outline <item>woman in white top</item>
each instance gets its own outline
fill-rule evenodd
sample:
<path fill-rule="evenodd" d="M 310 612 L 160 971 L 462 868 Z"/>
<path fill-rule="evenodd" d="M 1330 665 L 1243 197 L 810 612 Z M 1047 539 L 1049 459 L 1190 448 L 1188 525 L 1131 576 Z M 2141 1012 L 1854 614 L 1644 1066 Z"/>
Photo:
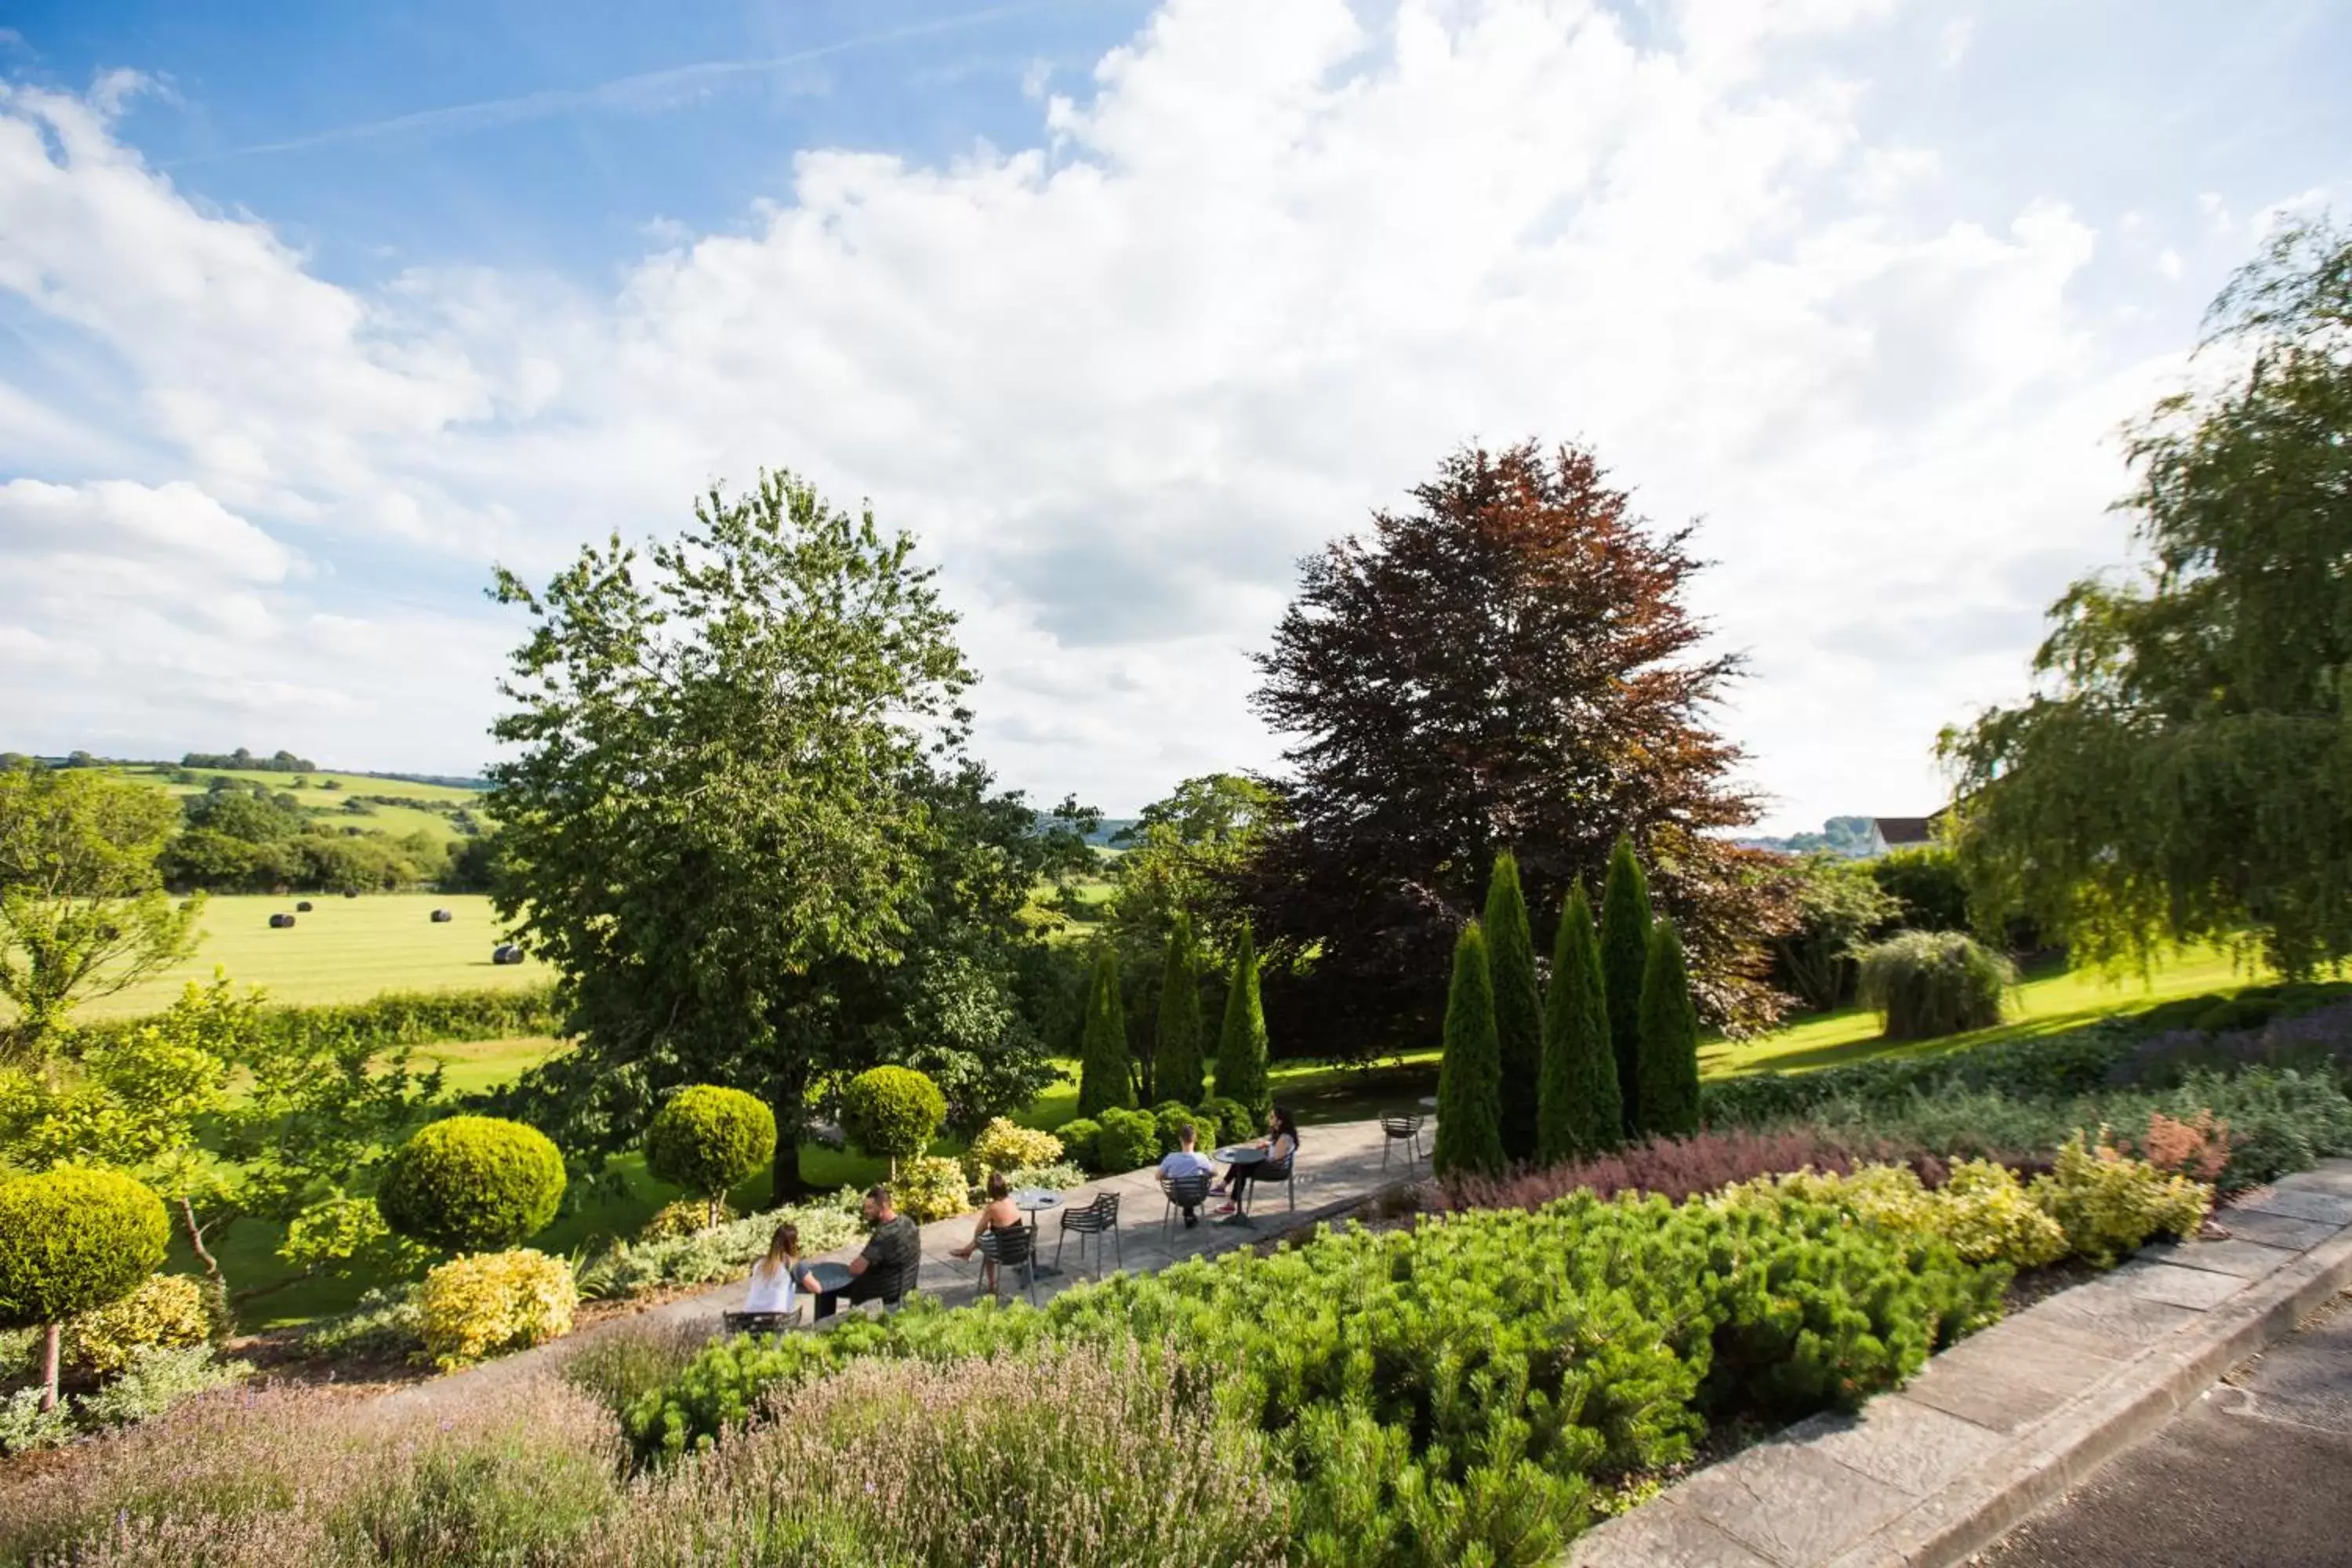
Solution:
<path fill-rule="evenodd" d="M 801 1248 L 796 1226 L 788 1223 L 778 1226 L 766 1255 L 753 1264 L 744 1311 L 754 1313 L 790 1313 L 796 1305 L 795 1278 L 799 1268 Z"/>

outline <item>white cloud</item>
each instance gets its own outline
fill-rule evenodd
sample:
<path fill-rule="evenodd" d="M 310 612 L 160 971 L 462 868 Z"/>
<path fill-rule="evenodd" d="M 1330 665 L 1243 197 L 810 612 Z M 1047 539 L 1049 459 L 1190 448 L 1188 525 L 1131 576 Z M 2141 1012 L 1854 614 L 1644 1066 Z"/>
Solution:
<path fill-rule="evenodd" d="M 2072 572 L 2116 552 L 2114 428 L 2166 371 L 2118 353 L 2074 295 L 2099 247 L 2088 219 L 2055 197 L 2011 210 L 1964 206 L 1945 149 L 1873 142 L 1857 114 L 1867 91 L 1814 54 L 1889 12 L 1878 0 L 1685 0 L 1657 41 L 1581 0 L 1408 0 L 1377 27 L 1336 0 L 1171 0 L 1079 90 L 1046 98 L 1033 144 L 923 167 L 858 149 L 810 149 L 743 230 L 696 237 L 666 226 L 612 295 L 487 271 L 415 271 L 368 294 L 329 284 L 258 216 L 209 210 L 139 159 L 95 102 L 17 89 L 0 100 L 0 287 L 83 334 L 130 377 L 147 439 L 171 454 L 174 518 L 202 510 L 358 570 L 190 586 L 214 626 L 148 581 L 141 614 L 177 628 L 173 658 L 97 660 L 77 623 L 0 612 L 0 628 L 38 638 L 57 691 L 51 735 L 86 745 L 75 715 L 191 745 L 268 742 L 354 763 L 456 769 L 478 761 L 505 625 L 465 601 L 490 555 L 541 571 L 588 537 L 674 526 L 702 485 L 782 462 L 920 532 L 968 618 L 986 754 L 1017 783 L 1130 808 L 1185 773 L 1273 757 L 1241 700 L 1298 556 L 1402 495 L 1463 438 L 1587 437 L 1661 522 L 1705 513 L 1706 605 L 1759 668 L 1724 717 L 1794 818 L 1931 805 L 1934 729 L 2019 679 L 2039 608 Z M 275 721 L 221 732 L 177 704 L 192 685 Z M 435 585 L 432 617 L 382 586 L 405 572 Z M 136 568 L 155 546 L 110 523 L 112 559 Z M 19 559 L 64 559 L 48 534 Z"/>

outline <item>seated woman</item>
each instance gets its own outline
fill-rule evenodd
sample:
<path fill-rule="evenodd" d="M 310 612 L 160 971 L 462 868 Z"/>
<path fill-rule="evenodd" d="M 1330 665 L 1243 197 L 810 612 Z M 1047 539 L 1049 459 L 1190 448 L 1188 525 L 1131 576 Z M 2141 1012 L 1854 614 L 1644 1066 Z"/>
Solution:
<path fill-rule="evenodd" d="M 987 1202 L 978 1214 L 971 1240 L 968 1245 L 951 1250 L 951 1256 L 961 1259 L 970 1258 L 981 1246 L 989 1230 L 1023 1223 L 1020 1212 L 1012 1201 L 1006 1178 L 1002 1173 L 991 1172 L 986 1184 Z M 982 1289 L 994 1289 L 995 1263 L 992 1255 L 984 1260 L 982 1274 Z"/>
<path fill-rule="evenodd" d="M 1227 1167 L 1225 1184 L 1231 1198 L 1217 1211 L 1222 1216 L 1237 1214 L 1245 1201 L 1247 1185 L 1265 1166 L 1279 1166 L 1295 1156 L 1300 1139 L 1292 1111 L 1276 1104 L 1269 1117 L 1267 1126 L 1268 1136 L 1249 1146 L 1267 1151 L 1264 1162 L 1234 1163 Z"/>
<path fill-rule="evenodd" d="M 766 1254 L 752 1265 L 744 1311 L 754 1314 L 789 1314 L 796 1309 L 797 1300 L 795 1278 L 800 1261 L 801 1248 L 796 1226 L 788 1223 L 778 1226 Z"/>

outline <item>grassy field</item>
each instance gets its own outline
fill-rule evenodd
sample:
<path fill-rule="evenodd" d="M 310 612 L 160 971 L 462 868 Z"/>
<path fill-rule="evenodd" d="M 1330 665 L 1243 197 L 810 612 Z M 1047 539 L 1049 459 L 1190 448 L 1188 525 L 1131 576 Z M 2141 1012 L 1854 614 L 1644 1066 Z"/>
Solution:
<path fill-rule="evenodd" d="M 269 914 L 292 911 L 299 896 L 226 895 L 208 898 L 199 925 L 207 933 L 192 958 L 121 993 L 89 1003 L 79 1011 L 90 1019 L 143 1015 L 167 1007 L 187 981 L 208 981 L 217 964 L 239 984 L 263 985 L 273 1001 L 294 1004 L 357 1003 L 388 991 L 525 988 L 545 984 L 552 973 L 536 962 L 499 967 L 489 961 L 501 934 L 487 896 L 418 893 L 366 895 L 356 899 L 327 894 L 305 895 L 314 906 L 289 930 L 269 929 Z M 435 908 L 449 908 L 455 919 L 436 924 L 428 917 Z"/>
<path fill-rule="evenodd" d="M 2031 976 L 2011 992 L 2007 1021 L 1994 1028 L 1931 1041 L 1897 1045 L 1881 1040 L 1876 1016 L 1857 1007 L 1813 1016 L 1756 1039 L 1738 1043 L 1718 1041 L 1701 1047 L 1702 1076 L 1717 1077 L 1759 1070 L 1801 1070 L 1885 1056 L 1919 1055 L 2061 1032 L 2112 1014 L 2140 1009 L 2182 996 L 2232 990 L 2274 978 L 2266 972 L 2236 967 L 2226 954 L 2197 949 L 2155 967 L 2148 975 L 2105 976 L 2095 971 L 2064 971 Z"/>
<path fill-rule="evenodd" d="M 111 776 L 156 787 L 176 796 L 202 795 L 215 776 L 294 795 L 306 815 L 325 826 L 356 826 L 401 837 L 419 830 L 436 839 L 455 839 L 459 832 L 445 811 L 370 804 L 359 812 L 347 808 L 345 802 L 361 795 L 394 796 L 465 807 L 487 823 L 486 796 L 480 792 L 456 787 L 329 772 L 292 774 L 257 770 L 190 769 L 148 766 L 107 768 Z M 179 782 L 171 775 L 183 772 L 194 774 L 195 783 Z"/>

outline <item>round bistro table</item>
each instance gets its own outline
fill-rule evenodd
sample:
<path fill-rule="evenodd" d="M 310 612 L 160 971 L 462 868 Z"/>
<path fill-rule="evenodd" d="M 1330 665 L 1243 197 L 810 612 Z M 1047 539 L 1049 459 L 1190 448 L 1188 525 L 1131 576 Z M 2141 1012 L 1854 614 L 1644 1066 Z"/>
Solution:
<path fill-rule="evenodd" d="M 1267 1159 L 1268 1150 L 1253 1145 L 1234 1145 L 1213 1151 L 1211 1159 L 1236 1167 L 1249 1167 L 1262 1163 Z M 1216 1223 L 1248 1226 L 1253 1223 L 1247 1211 L 1246 1186 L 1242 1195 L 1236 1198 L 1236 1213 Z"/>
<path fill-rule="evenodd" d="M 1037 1236 L 1039 1214 L 1045 1210 L 1060 1206 L 1066 1201 L 1063 1194 L 1048 1189 L 1016 1189 L 1010 1195 L 1017 1209 L 1027 1215 L 1032 1233 L 1032 1269 L 1035 1278 L 1057 1277 L 1062 1271 L 1045 1263 L 1039 1248 L 1040 1239 Z"/>

